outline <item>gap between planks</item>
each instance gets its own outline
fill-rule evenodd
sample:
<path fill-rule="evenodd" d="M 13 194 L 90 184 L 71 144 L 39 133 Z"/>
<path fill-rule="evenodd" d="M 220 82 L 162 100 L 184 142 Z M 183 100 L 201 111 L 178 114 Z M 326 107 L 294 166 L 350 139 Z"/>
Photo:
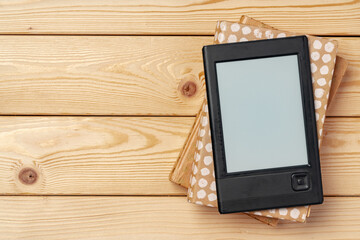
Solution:
<path fill-rule="evenodd" d="M 92 37 L 99 37 L 103 36 L 105 37 L 109 36 L 130 37 L 183 37 L 214 37 L 214 35 L 210 34 L 204 34 L 206 35 L 198 34 L 150 34 L 152 33 L 146 34 L 57 34 L 47 33 L 39 34 L 41 33 L 35 34 L 13 33 L 0 33 L 0 36 L 67 36 L 72 37 L 77 36 Z M 358 35 L 336 35 L 316 34 L 312 34 L 312 36 L 331 38 L 334 37 L 334 38 L 338 37 L 345 38 L 360 38 L 360 36 Z M 306 33 L 303 34 L 306 35 Z"/>
<path fill-rule="evenodd" d="M 180 194 L 175 194 L 169 195 L 165 194 L 155 195 L 148 194 L 150 195 L 140 194 L 142 195 L 128 194 L 117 194 L 119 195 L 113 194 L 103 194 L 105 195 L 99 194 L 77 194 L 79 195 L 71 194 L 0 194 L 0 197 L 150 197 L 154 198 L 159 197 L 172 197 L 176 198 L 181 197 L 185 197 L 188 195 L 183 193 L 178 193 Z M 324 194 L 325 199 L 326 198 L 360 198 L 360 194 L 354 195 L 328 195 Z"/>
<path fill-rule="evenodd" d="M 181 118 L 196 117 L 196 115 L 147 115 L 72 115 L 46 114 L 42 115 L 36 114 L 30 115 L 32 114 L 22 114 L 24 115 L 18 114 L 14 115 L 10 114 L 0 114 L 0 117 L 106 117 L 140 117 L 138 118 L 145 117 L 150 117 L 163 118 L 161 117 L 167 118 L 172 117 L 177 118 Z M 342 118 L 355 119 L 360 118 L 360 116 L 354 116 L 348 115 L 350 116 L 326 116 L 326 118 Z"/>
<path fill-rule="evenodd" d="M 69 115 L 63 114 L 65 115 L 57 114 L 42 114 L 44 115 L 38 114 L 0 114 L 0 117 L 99 117 L 103 118 L 110 117 L 140 117 L 138 118 L 145 117 L 164 118 L 174 117 L 175 118 L 182 118 L 195 117 L 196 115 L 149 115 L 102 115 L 80 115 L 82 114 L 75 115 L 77 114 L 71 115 L 67 114 Z M 360 116 L 354 116 L 354 118 L 360 117 Z M 349 117 L 347 118 L 351 118 L 353 117 Z"/>

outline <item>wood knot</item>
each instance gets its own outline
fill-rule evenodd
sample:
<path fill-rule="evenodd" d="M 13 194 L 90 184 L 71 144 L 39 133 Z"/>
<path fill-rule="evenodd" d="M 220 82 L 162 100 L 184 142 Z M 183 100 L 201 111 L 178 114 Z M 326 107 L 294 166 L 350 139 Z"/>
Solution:
<path fill-rule="evenodd" d="M 184 96 L 191 97 L 196 94 L 197 88 L 197 84 L 192 81 L 188 81 L 184 83 L 181 89 L 181 91 Z"/>
<path fill-rule="evenodd" d="M 29 185 L 33 184 L 37 181 L 38 177 L 38 175 L 36 171 L 34 169 L 30 168 L 25 168 L 20 171 L 18 176 L 20 181 L 24 184 Z"/>

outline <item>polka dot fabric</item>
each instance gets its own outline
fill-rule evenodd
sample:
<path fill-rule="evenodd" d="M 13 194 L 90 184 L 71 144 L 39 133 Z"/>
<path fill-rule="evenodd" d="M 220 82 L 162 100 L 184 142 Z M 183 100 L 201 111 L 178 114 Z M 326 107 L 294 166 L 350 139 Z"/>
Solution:
<path fill-rule="evenodd" d="M 198 136 L 196 144 L 196 149 L 194 155 L 194 160 L 192 168 L 192 173 L 190 177 L 190 186 L 188 189 L 188 200 L 197 204 L 204 205 L 212 207 L 217 207 L 217 203 L 216 186 L 215 180 L 213 160 L 210 127 L 208 117 L 208 110 L 207 103 L 203 102 L 202 109 L 199 115 L 200 121 L 200 126 L 198 130 Z"/>
<path fill-rule="evenodd" d="M 196 144 L 196 148 L 190 181 L 190 186 L 188 189 L 188 201 L 204 206 L 217 207 L 216 190 L 210 132 L 208 117 L 207 101 L 205 100 L 199 117 L 202 118 L 198 134 L 198 138 Z M 308 35 L 314 98 L 314 103 L 316 116 L 319 144 L 321 144 L 323 127 L 333 72 L 336 57 L 337 43 L 331 40 L 310 36 Z M 216 28 L 214 40 L 216 44 L 248 41 L 295 36 L 296 34 L 270 29 L 255 27 L 232 22 L 222 21 L 218 21 Z M 254 215 L 303 222 L 305 221 L 310 209 L 308 206 L 263 210 L 249 213 Z"/>

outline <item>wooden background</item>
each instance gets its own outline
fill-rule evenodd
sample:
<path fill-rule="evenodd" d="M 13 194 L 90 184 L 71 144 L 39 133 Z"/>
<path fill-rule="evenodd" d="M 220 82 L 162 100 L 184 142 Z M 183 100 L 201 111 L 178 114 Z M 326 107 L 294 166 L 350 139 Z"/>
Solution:
<path fill-rule="evenodd" d="M 199 1 L 195 0 L 173 1 L 158 0 L 146 1 L 77 0 L 67 1 L 33 0 L 0 0 L 0 239 L 222 239 L 360 239 L 360 0 L 307 0 L 290 2 L 286 0 L 261 1 Z M 324 184 L 325 204 L 314 207 L 307 224 L 282 223 L 275 229 L 246 216 L 235 214 L 219 216 L 217 210 L 186 203 L 185 190 L 168 181 L 168 175 L 190 130 L 204 93 L 201 52 L 202 46 L 211 43 L 215 23 L 217 19 L 238 20 L 241 14 L 246 14 L 280 29 L 331 37 L 339 41 L 339 55 L 349 60 L 350 65 L 326 120 L 324 145 L 321 151 Z"/>

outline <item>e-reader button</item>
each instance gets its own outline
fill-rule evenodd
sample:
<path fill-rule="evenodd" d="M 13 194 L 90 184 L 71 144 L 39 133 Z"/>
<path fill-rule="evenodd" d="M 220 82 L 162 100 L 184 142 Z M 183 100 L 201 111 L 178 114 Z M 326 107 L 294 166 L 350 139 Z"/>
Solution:
<path fill-rule="evenodd" d="M 310 187 L 310 178 L 308 174 L 309 173 L 295 173 L 293 174 L 292 175 L 292 186 L 293 190 L 297 191 L 301 191 L 308 190 Z"/>

